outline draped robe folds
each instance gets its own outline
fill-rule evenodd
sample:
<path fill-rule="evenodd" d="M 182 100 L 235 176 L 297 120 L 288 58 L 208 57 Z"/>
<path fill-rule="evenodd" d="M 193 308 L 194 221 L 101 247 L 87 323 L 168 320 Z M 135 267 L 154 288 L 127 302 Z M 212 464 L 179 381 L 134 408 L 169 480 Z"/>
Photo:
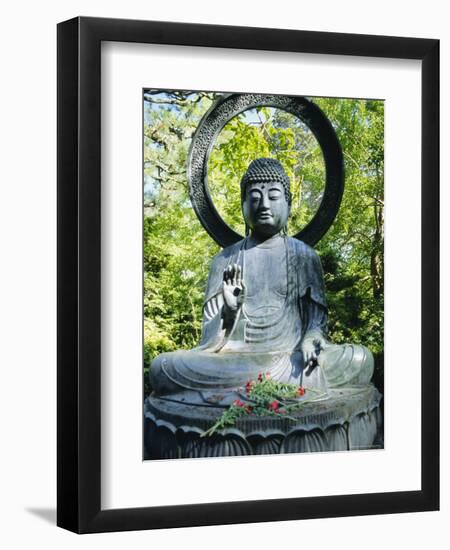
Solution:
<path fill-rule="evenodd" d="M 151 364 L 150 381 L 156 395 L 182 402 L 196 404 L 207 403 L 225 406 L 241 394 L 246 382 L 256 379 L 259 373 L 269 373 L 274 380 L 298 384 L 318 390 L 317 395 L 326 396 L 330 379 L 334 386 L 369 382 L 373 371 L 373 359 L 366 347 L 350 345 L 338 346 L 331 345 L 319 354 L 319 365 L 305 369 L 301 346 L 303 339 L 327 335 L 327 307 L 321 263 L 315 251 L 303 242 L 293 238 L 276 236 L 258 245 L 247 238 L 225 249 L 213 258 L 209 275 L 203 312 L 202 339 L 199 346 L 191 350 L 183 350 L 161 354 Z M 231 321 L 224 315 L 223 272 L 231 264 L 240 265 L 245 286 L 245 298 L 236 316 Z"/>

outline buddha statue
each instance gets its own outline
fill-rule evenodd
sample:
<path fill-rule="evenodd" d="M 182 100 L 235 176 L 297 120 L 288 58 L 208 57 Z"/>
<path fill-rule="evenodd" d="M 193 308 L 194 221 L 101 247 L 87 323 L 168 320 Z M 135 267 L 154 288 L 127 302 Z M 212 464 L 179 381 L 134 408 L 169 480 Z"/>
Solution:
<path fill-rule="evenodd" d="M 315 250 L 296 238 L 288 237 L 286 229 L 291 207 L 290 180 L 280 163 L 276 159 L 260 158 L 252 162 L 241 180 L 241 201 L 247 236 L 239 242 L 225 248 L 212 259 L 203 311 L 202 340 L 195 349 L 164 353 L 153 359 L 150 370 L 150 381 L 156 397 L 192 405 L 209 404 L 227 406 L 238 397 L 246 398 L 243 389 L 248 381 L 256 379 L 261 372 L 273 379 L 315 389 L 322 399 L 326 399 L 330 388 L 368 385 L 372 377 L 374 366 L 373 356 L 365 346 L 353 344 L 334 345 L 327 337 L 327 306 L 321 262 Z"/>

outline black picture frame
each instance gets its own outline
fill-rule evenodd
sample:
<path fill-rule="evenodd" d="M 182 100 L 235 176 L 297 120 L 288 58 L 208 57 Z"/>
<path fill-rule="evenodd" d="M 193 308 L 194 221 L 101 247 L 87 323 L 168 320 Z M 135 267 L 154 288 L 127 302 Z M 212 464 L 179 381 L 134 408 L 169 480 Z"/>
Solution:
<path fill-rule="evenodd" d="M 439 504 L 439 40 L 257 28 L 77 17 L 58 25 L 58 247 L 58 370 L 57 433 L 58 437 L 57 524 L 61 527 L 80 533 L 271 521 L 438 510 Z M 421 412 L 421 490 L 396 492 L 201 504 L 101 510 L 101 420 L 100 411 L 101 377 L 100 361 L 101 321 L 100 223 L 101 201 L 100 183 L 101 71 L 100 51 L 102 41 L 108 41 L 230 48 L 422 60 L 422 104 L 421 108 L 422 154 L 422 240 L 421 339 L 422 343 Z"/>

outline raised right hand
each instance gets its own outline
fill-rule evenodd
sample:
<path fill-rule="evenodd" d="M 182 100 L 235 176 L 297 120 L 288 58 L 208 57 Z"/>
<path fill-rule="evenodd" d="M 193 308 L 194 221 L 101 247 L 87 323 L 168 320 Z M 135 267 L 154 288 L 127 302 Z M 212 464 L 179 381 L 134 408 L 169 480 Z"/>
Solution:
<path fill-rule="evenodd" d="M 237 264 L 230 264 L 225 268 L 223 276 L 223 294 L 226 307 L 232 312 L 236 312 L 243 302 L 245 295 L 245 286 L 242 277 L 242 272 L 241 267 Z"/>

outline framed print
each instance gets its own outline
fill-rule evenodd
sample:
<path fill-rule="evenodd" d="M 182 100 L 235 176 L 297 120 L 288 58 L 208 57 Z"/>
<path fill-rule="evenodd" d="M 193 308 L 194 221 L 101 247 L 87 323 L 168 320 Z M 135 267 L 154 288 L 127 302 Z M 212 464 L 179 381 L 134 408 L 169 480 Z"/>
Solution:
<path fill-rule="evenodd" d="M 434 40 L 80 17 L 58 25 L 58 525 L 79 533 L 434 510 L 439 506 L 438 208 L 439 158 L 439 42 Z"/>

